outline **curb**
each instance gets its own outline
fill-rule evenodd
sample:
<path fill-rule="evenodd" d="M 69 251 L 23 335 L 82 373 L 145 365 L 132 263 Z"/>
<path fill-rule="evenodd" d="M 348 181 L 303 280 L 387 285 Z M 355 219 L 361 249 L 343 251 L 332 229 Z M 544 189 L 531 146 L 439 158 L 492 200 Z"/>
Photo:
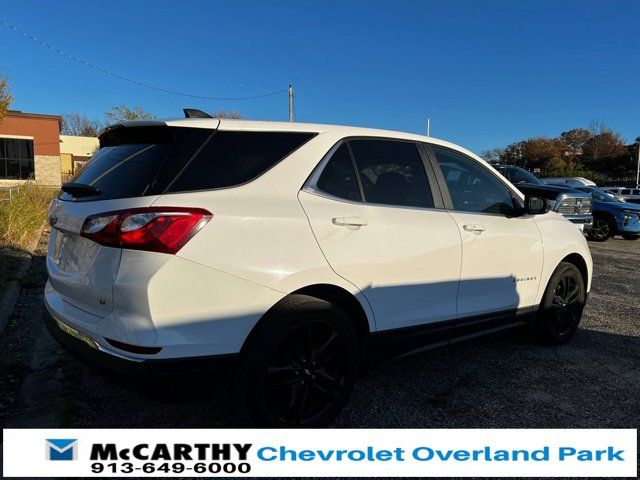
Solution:
<path fill-rule="evenodd" d="M 16 277 L 7 283 L 3 297 L 0 300 L 0 335 L 2 334 L 10 316 L 12 313 L 18 300 L 21 289 L 21 285 L 20 280 L 24 277 L 30 266 L 32 257 L 31 254 L 24 253 L 17 268 Z"/>
<path fill-rule="evenodd" d="M 20 254 L 20 260 L 14 278 L 7 283 L 4 294 L 0 300 L 0 334 L 1 336 L 10 316 L 12 314 L 19 297 L 21 289 L 21 280 L 25 275 L 29 269 L 33 254 L 36 250 L 44 230 L 44 225 L 33 240 L 27 247 L 27 251 Z"/>

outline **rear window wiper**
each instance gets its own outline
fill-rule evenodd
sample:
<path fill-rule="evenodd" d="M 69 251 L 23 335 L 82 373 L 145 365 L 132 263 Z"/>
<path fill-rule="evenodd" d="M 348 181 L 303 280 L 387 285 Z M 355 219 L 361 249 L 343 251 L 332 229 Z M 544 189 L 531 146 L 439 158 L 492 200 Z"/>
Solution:
<path fill-rule="evenodd" d="M 62 185 L 61 188 L 62 191 L 71 195 L 77 198 L 81 197 L 98 195 L 102 192 L 96 187 L 91 185 L 79 183 L 70 182 Z"/>

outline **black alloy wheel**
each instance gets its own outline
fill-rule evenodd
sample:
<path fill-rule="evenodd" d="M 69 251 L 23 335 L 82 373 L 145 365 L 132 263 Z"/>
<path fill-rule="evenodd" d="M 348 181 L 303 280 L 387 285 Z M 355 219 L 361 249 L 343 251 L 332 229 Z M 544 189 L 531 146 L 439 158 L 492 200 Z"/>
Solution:
<path fill-rule="evenodd" d="M 613 230 L 612 226 L 608 220 L 600 217 L 595 217 L 592 228 L 588 231 L 588 238 L 594 241 L 603 242 L 610 238 L 613 234 Z"/>
<path fill-rule="evenodd" d="M 262 427 L 319 427 L 329 424 L 345 405 L 354 387 L 359 363 L 359 342 L 351 322 L 342 311 L 330 303 L 314 297 L 296 294 L 289 297 L 272 309 L 252 333 L 243 350 L 239 382 L 239 391 L 252 423 Z"/>
<path fill-rule="evenodd" d="M 579 303 L 581 291 L 577 281 L 569 272 L 563 276 L 561 276 L 554 290 L 552 301 L 550 327 L 555 335 L 559 336 L 563 336 L 575 329 L 579 321 L 583 306 Z"/>
<path fill-rule="evenodd" d="M 321 321 L 307 321 L 293 330 L 283 339 L 271 358 L 266 372 L 264 385 L 268 407 L 277 420 L 286 424 L 297 425 L 310 423 L 325 414 L 339 397 L 346 381 L 348 355 L 347 346 L 344 338 L 330 323 Z"/>
<path fill-rule="evenodd" d="M 562 262 L 552 275 L 545 292 L 534 326 L 539 339 L 544 343 L 557 345 L 568 341 L 574 334 L 578 328 L 586 301 L 586 289 L 584 280 L 580 271 L 573 263 Z"/>

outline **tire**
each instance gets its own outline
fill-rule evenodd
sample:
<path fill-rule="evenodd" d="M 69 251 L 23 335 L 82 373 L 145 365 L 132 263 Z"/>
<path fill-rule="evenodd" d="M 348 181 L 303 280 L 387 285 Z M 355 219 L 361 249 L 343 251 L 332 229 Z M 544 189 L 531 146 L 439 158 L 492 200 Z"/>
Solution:
<path fill-rule="evenodd" d="M 594 218 L 593 225 L 588 233 L 588 239 L 594 241 L 599 242 L 603 242 L 607 240 L 616 233 L 616 225 L 612 223 L 612 221 L 604 217 L 599 216 Z"/>
<path fill-rule="evenodd" d="M 549 345 L 558 345 L 567 342 L 574 334 L 578 327 L 586 301 L 586 290 L 582 275 L 576 266 L 567 262 L 562 262 L 553 273 L 547 286 L 534 324 L 534 331 L 539 341 Z"/>
<path fill-rule="evenodd" d="M 359 348 L 357 336 L 351 322 L 342 311 L 330 303 L 314 297 L 303 295 L 292 295 L 274 307 L 260 323 L 243 348 L 238 389 L 240 396 L 252 423 L 261 427 L 307 428 L 325 426 L 333 420 L 346 404 L 352 392 L 357 374 L 359 358 Z"/>
<path fill-rule="evenodd" d="M 639 240 L 640 238 L 640 236 L 634 235 L 630 235 L 624 234 L 622 235 L 623 239 L 628 240 Z"/>

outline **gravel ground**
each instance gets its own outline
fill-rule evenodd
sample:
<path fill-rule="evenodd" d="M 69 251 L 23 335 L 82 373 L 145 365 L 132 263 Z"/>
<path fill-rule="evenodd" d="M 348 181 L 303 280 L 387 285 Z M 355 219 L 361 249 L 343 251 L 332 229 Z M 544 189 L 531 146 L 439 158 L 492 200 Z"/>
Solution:
<path fill-rule="evenodd" d="M 592 293 L 579 330 L 568 346 L 542 347 L 532 343 L 520 332 L 484 338 L 392 362 L 369 370 L 359 380 L 350 404 L 334 423 L 334 427 L 405 428 L 555 427 L 624 428 L 640 426 L 640 272 L 640 243 L 613 239 L 603 244 L 590 243 L 595 264 Z M 245 426 L 246 422 L 214 379 L 204 376 L 180 378 L 128 379 L 114 376 L 87 366 L 57 346 L 42 327 L 42 287 L 45 277 L 43 256 L 35 256 L 18 305 L 0 342 L 0 425 L 16 427 L 228 427 Z"/>

